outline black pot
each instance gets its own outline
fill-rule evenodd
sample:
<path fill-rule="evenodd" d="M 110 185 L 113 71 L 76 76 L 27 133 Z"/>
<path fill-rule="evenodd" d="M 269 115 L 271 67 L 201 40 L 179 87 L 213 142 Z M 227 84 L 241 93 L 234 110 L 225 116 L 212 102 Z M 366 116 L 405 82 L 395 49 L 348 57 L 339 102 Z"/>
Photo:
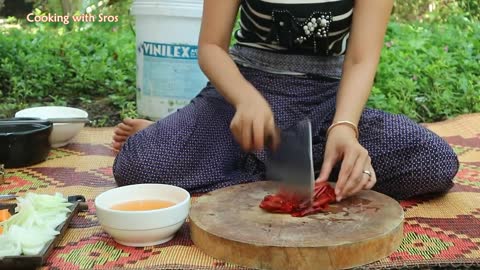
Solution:
<path fill-rule="evenodd" d="M 21 120 L 18 118 L 11 119 L 0 121 L 0 164 L 4 164 L 6 168 L 13 168 L 24 167 L 36 164 L 45 161 L 51 149 L 49 138 L 53 128 L 53 123 L 46 121 L 40 121 L 37 123 L 24 123 L 20 124 L 11 122 L 10 120 Z M 21 119 L 27 120 L 25 117 Z"/>

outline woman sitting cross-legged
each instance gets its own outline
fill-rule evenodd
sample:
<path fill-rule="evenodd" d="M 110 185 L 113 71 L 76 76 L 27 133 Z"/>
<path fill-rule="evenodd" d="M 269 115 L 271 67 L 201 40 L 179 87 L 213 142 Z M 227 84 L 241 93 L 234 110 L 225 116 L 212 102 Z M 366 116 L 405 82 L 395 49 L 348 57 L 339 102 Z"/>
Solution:
<path fill-rule="evenodd" d="M 139 119 L 127 119 L 116 127 L 113 146 L 119 151 L 113 167 L 115 179 L 119 185 L 146 183 L 164 183 L 180 186 L 192 192 L 204 192 L 227 186 L 265 179 L 265 157 L 264 142 L 266 137 L 278 139 L 277 128 L 285 129 L 306 118 L 312 121 L 314 167 L 319 174 L 317 181 L 337 180 L 335 191 L 339 200 L 353 195 L 363 189 L 372 189 L 398 199 L 403 199 L 418 195 L 447 192 L 451 187 L 459 166 L 456 154 L 442 138 L 402 115 L 396 115 L 365 107 L 374 79 L 393 0 L 335 0 L 205 0 L 199 44 L 199 65 L 210 81 L 188 106 L 154 123 Z M 235 32 L 236 42 L 231 48 L 230 38 L 240 8 L 240 29 Z"/>

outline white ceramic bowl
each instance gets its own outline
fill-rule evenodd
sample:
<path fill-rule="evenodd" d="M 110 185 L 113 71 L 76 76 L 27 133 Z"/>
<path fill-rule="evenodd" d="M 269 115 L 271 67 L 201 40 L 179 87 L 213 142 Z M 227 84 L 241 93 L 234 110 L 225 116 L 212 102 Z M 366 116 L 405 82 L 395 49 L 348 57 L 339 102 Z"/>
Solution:
<path fill-rule="evenodd" d="M 155 245 L 167 242 L 173 238 L 175 234 L 184 223 L 189 213 L 190 207 L 190 194 L 182 188 L 170 185 L 160 184 L 139 184 L 115 188 L 107 191 L 99 195 L 95 200 L 96 213 L 99 221 L 103 229 L 114 238 L 115 242 L 128 246 L 142 247 Z M 117 204 L 137 200 L 165 200 L 177 203 L 173 206 L 161 209 L 142 211 L 130 211 L 112 210 L 111 207 Z"/>
<path fill-rule="evenodd" d="M 45 119 L 52 118 L 88 118 L 88 113 L 80 109 L 70 107 L 54 106 L 45 106 L 39 107 L 28 108 L 20 111 L 15 114 L 15 117 L 28 117 Z M 52 132 L 49 139 L 51 144 L 53 148 L 61 147 L 67 145 L 81 130 L 85 124 L 83 123 L 54 123 Z"/>

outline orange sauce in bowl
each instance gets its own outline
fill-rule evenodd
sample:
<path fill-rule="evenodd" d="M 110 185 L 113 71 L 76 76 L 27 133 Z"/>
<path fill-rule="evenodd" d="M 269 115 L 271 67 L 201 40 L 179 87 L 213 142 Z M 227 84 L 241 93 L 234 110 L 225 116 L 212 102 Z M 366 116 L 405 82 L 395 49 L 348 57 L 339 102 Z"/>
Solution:
<path fill-rule="evenodd" d="M 171 206 L 175 205 L 175 203 L 170 201 L 162 200 L 137 200 L 133 201 L 130 201 L 113 205 L 111 208 L 112 210 L 131 211 L 141 211 L 154 210 L 171 207 Z"/>

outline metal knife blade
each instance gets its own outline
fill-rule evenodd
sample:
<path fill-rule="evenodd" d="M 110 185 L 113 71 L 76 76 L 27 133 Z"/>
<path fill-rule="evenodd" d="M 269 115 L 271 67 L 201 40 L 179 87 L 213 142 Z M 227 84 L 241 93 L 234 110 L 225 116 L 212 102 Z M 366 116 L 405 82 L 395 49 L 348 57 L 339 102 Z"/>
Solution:
<path fill-rule="evenodd" d="M 0 200 L 9 200 L 14 199 L 18 196 L 14 195 L 0 195 Z"/>
<path fill-rule="evenodd" d="M 313 196 L 314 184 L 314 173 L 312 147 L 312 130 L 310 120 L 306 119 L 289 128 L 280 131 L 280 142 L 276 149 L 267 149 L 266 168 L 266 174 L 267 180 L 278 181 L 282 189 L 298 196 L 303 200 L 311 200 Z"/>

